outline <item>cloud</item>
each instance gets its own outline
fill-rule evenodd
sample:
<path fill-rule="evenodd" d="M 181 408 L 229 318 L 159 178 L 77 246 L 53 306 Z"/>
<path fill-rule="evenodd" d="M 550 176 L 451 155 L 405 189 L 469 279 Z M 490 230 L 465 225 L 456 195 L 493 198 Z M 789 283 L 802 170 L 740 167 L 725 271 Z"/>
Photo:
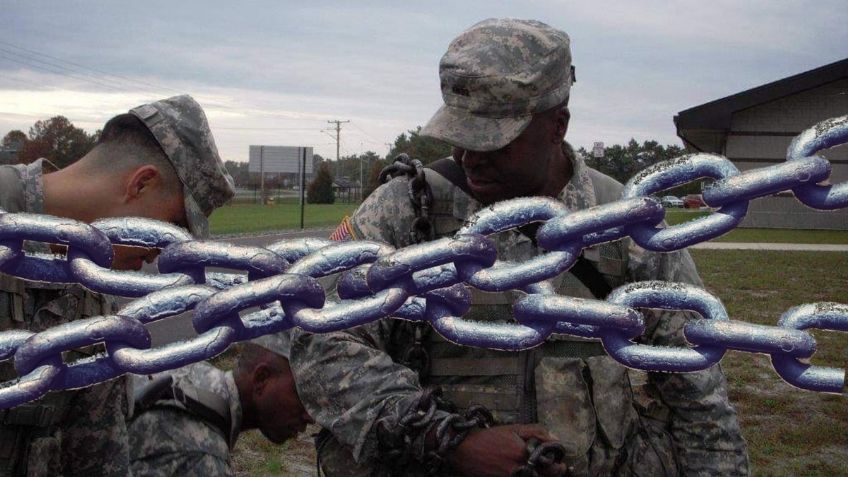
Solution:
<path fill-rule="evenodd" d="M 205 106 L 223 157 L 245 161 L 249 144 L 308 144 L 325 156 L 335 156 L 335 139 L 328 136 L 329 119 L 352 120 L 342 127 L 342 154 L 374 150 L 382 154 L 399 133 L 425 123 L 441 103 L 437 73 L 438 61 L 450 40 L 465 28 L 491 15 L 537 18 L 570 32 L 578 79 L 571 102 L 573 118 L 568 137 L 578 146 L 598 140 L 618 144 L 632 137 L 678 144 L 671 117 L 681 110 L 843 58 L 848 40 L 848 13 L 843 0 L 785 3 L 756 0 L 749 2 L 682 0 L 678 2 L 632 1 L 565 2 L 537 0 L 517 3 L 501 1 L 401 3 L 387 1 L 333 2 L 168 2 L 164 1 L 103 3 L 92 9 L 87 2 L 46 2 L 36 1 L 7 4 L 0 20 L 0 128 L 27 129 L 36 120 L 60 113 L 89 130 L 97 129 L 112 115 L 153 99 L 189 91 Z"/>

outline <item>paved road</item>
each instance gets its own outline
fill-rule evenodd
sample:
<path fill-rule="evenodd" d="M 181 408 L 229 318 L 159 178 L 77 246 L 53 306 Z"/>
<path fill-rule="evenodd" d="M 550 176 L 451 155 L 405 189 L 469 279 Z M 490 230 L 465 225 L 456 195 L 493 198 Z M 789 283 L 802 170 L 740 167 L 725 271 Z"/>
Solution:
<path fill-rule="evenodd" d="M 815 251 L 848 252 L 848 245 L 804 244 L 743 243 L 719 242 L 707 242 L 691 247 L 697 249 L 767 250 L 788 251 Z M 155 346 L 170 342 L 195 336 L 194 330 L 191 324 L 190 315 L 183 315 L 161 322 L 153 323 L 148 326 Z M 263 246 L 280 240 L 305 237 L 316 237 L 327 238 L 334 228 L 319 228 L 253 236 L 223 237 L 216 239 L 240 245 Z M 155 273 L 155 266 L 148 266 L 151 273 Z"/>

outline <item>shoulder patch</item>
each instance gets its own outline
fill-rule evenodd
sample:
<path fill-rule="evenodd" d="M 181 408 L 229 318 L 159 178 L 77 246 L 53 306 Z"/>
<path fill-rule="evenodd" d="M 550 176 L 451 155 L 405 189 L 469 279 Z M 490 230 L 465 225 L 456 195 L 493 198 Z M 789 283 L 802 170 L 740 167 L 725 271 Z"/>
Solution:
<path fill-rule="evenodd" d="M 357 240 L 351 221 L 350 216 L 345 216 L 339 225 L 329 237 L 330 240 L 339 242 Z"/>

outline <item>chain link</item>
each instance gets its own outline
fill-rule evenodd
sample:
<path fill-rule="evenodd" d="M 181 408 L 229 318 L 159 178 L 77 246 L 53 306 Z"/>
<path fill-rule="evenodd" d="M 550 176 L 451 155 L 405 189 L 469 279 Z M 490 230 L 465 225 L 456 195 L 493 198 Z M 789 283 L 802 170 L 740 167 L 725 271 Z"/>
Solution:
<path fill-rule="evenodd" d="M 394 163 L 381 171 L 379 178 L 381 183 L 385 183 L 390 179 L 397 176 L 400 171 L 407 177 L 409 195 L 413 207 L 414 219 L 410 227 L 410 244 L 420 244 L 432 240 L 435 236 L 435 229 L 429 217 L 429 210 L 433 200 L 431 189 L 425 175 L 423 165 L 420 161 L 410 159 L 407 154 L 403 153 L 396 157 Z M 410 346 L 401 354 L 400 363 L 416 372 L 422 381 L 428 378 L 430 367 L 430 358 L 429 353 L 423 344 L 431 329 L 423 322 L 419 321 L 410 325 L 413 340 Z M 432 278 L 436 280 L 427 280 L 427 284 L 436 288 L 440 286 L 450 286 L 460 280 L 448 271 L 447 276 L 443 274 L 425 274 L 425 278 Z M 415 310 L 407 310 L 417 313 L 423 310 L 423 306 L 417 306 Z M 367 279 L 363 288 L 368 289 Z M 419 295 L 424 289 L 418 290 Z M 402 310 L 401 315 L 408 311 Z"/>
<path fill-rule="evenodd" d="M 136 298 L 116 314 L 71 322 L 39 333 L 16 330 L 0 332 L 0 359 L 12 359 L 20 378 L 0 385 L 0 408 L 8 408 L 37 398 L 49 391 L 85 386 L 126 373 L 155 373 L 213 357 L 234 342 L 297 327 L 314 332 L 337 331 L 392 316 L 427 324 L 454 343 L 505 350 L 521 350 L 540 344 L 554 332 L 600 339 L 609 355 L 627 366 L 652 371 L 692 372 L 716 364 L 728 349 L 769 354 L 777 374 L 794 386 L 815 391 L 844 392 L 845 369 L 806 364 L 817 348 L 809 329 L 848 331 L 848 304 L 810 303 L 788 310 L 774 327 L 730 320 L 722 303 L 707 291 L 690 285 L 653 281 L 627 284 L 613 291 L 605 301 L 559 296 L 547 280 L 570 268 L 584 247 L 628 236 L 650 251 L 668 252 L 711 239 L 734 227 L 743 217 L 749 201 L 783 190 L 792 190 L 806 205 L 825 210 L 848 207 L 848 184 L 822 186 L 831 166 L 816 152 L 848 141 L 848 116 L 822 122 L 797 137 L 789 148 L 787 163 L 740 173 L 726 158 L 708 154 L 688 155 L 649 167 L 627 182 L 620 201 L 572 213 L 550 198 L 520 198 L 496 204 L 479 211 L 455 237 L 423 242 L 399 250 L 371 241 L 335 243 L 319 239 L 281 241 L 262 248 L 192 240 L 182 229 L 155 221 L 132 218 L 110 219 L 87 224 L 67 219 L 0 211 L 0 272 L 34 281 L 80 284 L 92 290 Z M 704 176 L 717 180 L 704 194 L 706 203 L 720 208 L 712 215 L 673 227 L 657 228 L 664 216 L 664 209 L 649 195 Z M 692 347 L 651 346 L 635 342 L 646 326 L 639 308 L 693 311 L 703 318 L 686 323 L 684 333 Z M 469 285 L 486 291 L 521 290 L 527 293 L 513 304 L 515 323 L 483 323 L 463 319 L 470 305 Z M 495 243 L 486 236 L 541 221 L 536 239 L 546 253 L 523 263 L 497 260 Z M 162 248 L 158 274 L 110 271 L 113 244 Z M 193 310 L 195 338 L 154 348 L 144 325 Z M 63 363 L 62 352 L 94 344 L 104 344 L 107 351 L 73 363 Z M 26 253 L 24 240 L 67 246 L 67 257 Z M 339 300 L 327 300 L 317 278 L 340 273 Z M 432 198 L 425 185 L 410 186 L 410 193 L 420 198 L 420 217 L 427 217 Z M 423 179 L 419 162 L 406 158 L 395 170 Z M 208 265 L 238 270 L 227 274 L 205 272 Z"/>

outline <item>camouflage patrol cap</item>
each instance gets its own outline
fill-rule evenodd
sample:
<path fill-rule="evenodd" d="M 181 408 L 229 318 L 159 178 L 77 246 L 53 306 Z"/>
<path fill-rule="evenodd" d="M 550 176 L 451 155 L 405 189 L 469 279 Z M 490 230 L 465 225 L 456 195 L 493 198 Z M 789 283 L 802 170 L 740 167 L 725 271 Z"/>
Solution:
<path fill-rule="evenodd" d="M 129 111 L 142 121 L 154 136 L 175 169 L 179 178 L 184 186 L 185 208 L 189 229 L 194 236 L 202 238 L 209 235 L 207 217 L 217 208 L 229 201 L 234 195 L 233 179 L 228 173 L 221 160 L 205 115 L 200 105 L 190 95 L 181 95 L 139 106 Z"/>
<path fill-rule="evenodd" d="M 422 134 L 442 140 L 452 145 L 474 151 L 488 151 L 500 149 L 516 138 L 529 124 L 533 115 L 556 106 L 568 98 L 573 78 L 569 36 L 565 33 L 535 20 L 501 19 L 487 19 L 471 27 L 452 41 L 440 62 L 439 70 L 442 95 L 444 103 L 422 130 Z"/>
<path fill-rule="evenodd" d="M 287 359 L 290 357 L 291 342 L 290 331 L 283 331 L 276 333 L 262 336 L 249 341 L 252 343 L 262 347 Z"/>

